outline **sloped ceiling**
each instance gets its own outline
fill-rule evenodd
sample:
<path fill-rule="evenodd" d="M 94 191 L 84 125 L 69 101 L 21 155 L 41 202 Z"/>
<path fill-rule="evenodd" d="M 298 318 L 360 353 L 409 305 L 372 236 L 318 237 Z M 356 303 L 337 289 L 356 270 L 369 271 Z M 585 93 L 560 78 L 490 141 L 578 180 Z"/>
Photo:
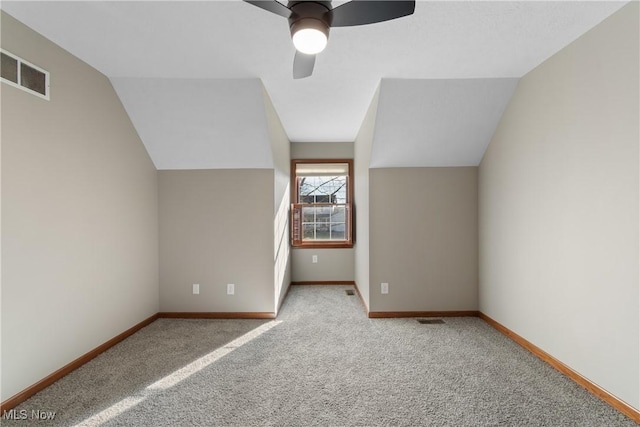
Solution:
<path fill-rule="evenodd" d="M 436 105 L 463 105 L 467 102 L 462 94 L 455 100 L 447 100 L 452 91 L 445 89 L 445 80 L 521 77 L 627 3 L 615 1 L 441 1 L 418 1 L 414 16 L 374 25 L 332 29 L 328 48 L 319 55 L 313 77 L 301 80 L 292 80 L 293 49 L 286 20 L 241 1 L 172 1 L 2 1 L 2 9 L 111 78 L 159 168 L 235 167 L 235 162 L 224 154 L 246 143 L 246 138 L 259 138 L 267 132 L 262 121 L 253 121 L 255 96 L 243 93 L 239 86 L 256 87 L 255 79 L 262 79 L 290 140 L 325 142 L 353 141 L 381 79 L 406 79 L 403 83 L 382 82 L 385 95 L 380 98 L 381 122 L 376 128 L 375 164 L 468 164 L 486 147 L 486 132 L 475 139 L 449 136 L 449 144 L 464 144 L 435 152 L 417 144 L 428 136 L 433 143 L 448 132 L 455 136 L 464 117 L 455 108 L 441 110 L 427 106 L 425 111 L 405 110 L 414 119 L 409 126 L 398 125 L 404 115 L 392 113 L 403 105 L 391 91 L 398 90 L 404 95 L 425 92 Z M 142 92 L 162 83 L 174 94 L 173 102 L 167 98 L 155 106 L 144 102 Z M 222 104 L 231 106 L 220 129 L 220 120 L 204 121 L 202 111 L 220 111 Z M 141 84 L 140 90 L 120 78 L 165 79 Z M 415 120 L 442 124 L 439 130 L 415 125 Z M 206 96 L 195 93 L 193 79 L 199 79 Z M 193 118 L 188 129 L 174 129 L 187 123 L 177 118 Z M 231 79 L 231 91 L 214 80 Z M 156 117 L 164 115 L 173 118 L 161 125 Z M 405 145 L 398 146 L 399 137 L 389 136 L 400 131 Z M 173 109 L 169 114 L 159 111 L 161 104 Z M 247 151 L 258 148 L 250 142 Z M 153 129 L 155 125 L 163 127 L 163 132 Z M 345 1 L 333 1 L 334 8 Z M 250 131 L 245 127 L 263 127 Z M 251 164 L 258 160 L 249 155 Z M 434 78 L 439 82 L 423 83 Z"/>
<path fill-rule="evenodd" d="M 413 80 L 383 79 L 381 84 L 370 166 L 375 168 L 425 166 L 433 167 L 478 165 L 493 135 L 501 117 L 517 85 L 518 79 L 445 79 Z"/>
<path fill-rule="evenodd" d="M 273 168 L 273 161 L 264 106 L 262 82 L 258 79 L 174 79 L 152 78 L 111 78 L 112 82 L 157 169 L 213 169 L 236 168 Z"/>

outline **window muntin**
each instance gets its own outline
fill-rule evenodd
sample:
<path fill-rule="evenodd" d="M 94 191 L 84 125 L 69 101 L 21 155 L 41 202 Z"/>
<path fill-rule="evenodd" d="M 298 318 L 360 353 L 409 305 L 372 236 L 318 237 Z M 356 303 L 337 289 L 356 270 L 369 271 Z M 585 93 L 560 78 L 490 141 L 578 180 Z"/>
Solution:
<path fill-rule="evenodd" d="M 338 203 L 343 204 L 347 203 L 347 195 L 348 175 L 341 176 L 303 176 L 297 178 L 297 184 L 299 196 L 297 202 L 307 204 L 323 203 L 326 204 L 334 204 Z"/>
<path fill-rule="evenodd" d="M 292 245 L 298 247 L 352 247 L 351 222 L 352 184 L 351 180 L 352 160 L 293 160 L 292 165 L 293 200 L 292 211 Z"/>
<path fill-rule="evenodd" d="M 302 241 L 342 241 L 346 240 L 346 207 L 344 206 L 303 206 L 302 211 L 303 223 L 302 221 L 303 232 Z"/>

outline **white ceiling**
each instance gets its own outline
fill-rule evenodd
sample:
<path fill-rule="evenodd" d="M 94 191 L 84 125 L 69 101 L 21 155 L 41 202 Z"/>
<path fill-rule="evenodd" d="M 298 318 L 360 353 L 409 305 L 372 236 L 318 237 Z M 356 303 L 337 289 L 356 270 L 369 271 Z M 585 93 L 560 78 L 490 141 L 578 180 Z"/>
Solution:
<path fill-rule="evenodd" d="M 145 143 L 147 150 L 157 169 L 218 169 L 241 168 L 273 168 L 273 160 L 266 119 L 262 85 L 259 79 L 207 79 L 113 78 L 112 82 L 141 139 L 152 143 Z M 224 142 L 220 146 L 211 143 L 212 140 Z"/>
<path fill-rule="evenodd" d="M 391 167 L 418 167 L 475 166 L 479 164 L 518 82 L 514 77 L 493 79 L 439 79 L 415 80 L 383 79 L 381 83 L 370 164 L 372 168 Z"/>
<path fill-rule="evenodd" d="M 327 49 L 318 56 L 313 77 L 300 80 L 292 80 L 292 62 L 294 53 L 286 20 L 241 1 L 83 1 L 61 2 L 2 1 L 2 9 L 110 77 L 122 97 L 143 97 L 143 91 L 129 87 L 119 78 L 174 79 L 171 90 L 189 92 L 189 79 L 215 80 L 234 79 L 234 85 L 256 85 L 256 78 L 262 79 L 291 141 L 354 141 L 381 78 L 406 79 L 395 96 L 384 89 L 379 111 L 405 110 L 417 119 L 428 121 L 428 112 L 446 114 L 441 109 L 426 110 L 416 116 L 415 104 L 402 101 L 403 94 L 411 95 L 413 83 L 417 91 L 426 90 L 430 96 L 444 97 L 433 102 L 445 106 L 450 92 L 423 85 L 420 80 L 437 79 L 519 78 L 627 3 L 614 1 L 535 1 L 523 2 L 501 1 L 418 1 L 414 15 L 396 20 L 367 26 L 332 29 Z M 142 117 L 145 122 L 132 118 L 149 152 L 162 153 L 152 157 L 158 168 L 196 167 L 179 154 L 181 141 L 168 142 L 151 131 L 153 111 L 133 113 L 129 115 Z M 172 102 L 173 108 L 184 109 L 177 115 L 185 117 L 207 108 L 208 99 L 231 102 L 236 115 L 228 117 L 233 124 L 243 117 L 241 105 L 233 101 L 236 91 L 225 91 L 223 86 L 210 81 L 200 83 L 208 88 L 209 96 L 199 96 L 189 102 L 181 95 L 175 95 L 184 102 Z M 441 151 L 444 141 L 424 138 L 424 126 L 404 127 L 393 121 L 389 129 L 399 130 L 408 141 L 407 149 L 421 140 L 420 155 L 427 155 L 430 163 L 450 163 L 451 152 L 467 152 L 463 147 Z M 203 129 L 197 138 L 200 142 L 189 148 L 193 157 L 210 156 L 228 148 L 229 139 L 239 128 L 229 125 L 225 130 Z M 479 138 L 470 133 L 449 139 L 451 143 L 465 139 L 473 153 L 462 156 L 452 163 L 466 163 L 486 147 L 486 134 Z M 377 144 L 390 144 L 390 130 L 377 125 Z M 453 108 L 463 97 L 452 104 L 445 122 L 458 127 L 460 117 Z M 379 145 L 373 152 L 380 158 L 393 154 L 393 147 Z M 497 105 L 504 100 L 505 92 L 500 92 L 494 101 Z M 443 127 L 432 137 L 448 133 Z M 345 1 L 333 1 L 334 7 Z"/>

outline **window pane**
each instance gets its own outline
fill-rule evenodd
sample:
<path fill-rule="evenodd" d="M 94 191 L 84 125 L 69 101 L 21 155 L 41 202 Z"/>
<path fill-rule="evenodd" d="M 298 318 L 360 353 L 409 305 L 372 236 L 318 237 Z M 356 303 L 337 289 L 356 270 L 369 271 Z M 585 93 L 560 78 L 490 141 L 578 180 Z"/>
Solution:
<path fill-rule="evenodd" d="M 316 208 L 314 207 L 304 207 L 302 208 L 303 216 L 303 222 L 306 223 L 311 223 L 315 222 L 315 212 Z"/>
<path fill-rule="evenodd" d="M 316 210 L 316 222 L 321 223 L 323 223 L 330 222 L 331 218 L 331 212 L 332 208 L 330 207 L 317 207 Z"/>
<path fill-rule="evenodd" d="M 346 204 L 347 202 L 346 191 L 341 191 L 335 195 L 334 203 L 339 204 Z"/>
<path fill-rule="evenodd" d="M 334 223 L 344 223 L 345 221 L 345 207 L 343 206 L 336 206 L 332 208 L 331 222 Z"/>
<path fill-rule="evenodd" d="M 303 240 L 314 240 L 315 238 L 315 224 L 304 224 L 303 227 Z"/>
<path fill-rule="evenodd" d="M 336 222 L 336 220 L 332 220 L 332 212 L 334 208 L 327 206 L 308 206 L 302 208 L 303 214 L 303 223 L 319 223 Z M 344 221 L 344 219 L 339 221 Z M 344 215 L 341 217 L 344 218 Z"/>
<path fill-rule="evenodd" d="M 298 178 L 298 190 L 299 198 L 298 203 L 323 203 L 327 204 L 346 203 L 347 199 L 347 176 L 307 176 Z"/>
<path fill-rule="evenodd" d="M 303 214 L 303 240 L 308 241 L 319 241 L 324 240 L 341 241 L 346 240 L 346 223 L 345 218 L 346 210 L 344 206 L 313 206 L 302 208 Z"/>
<path fill-rule="evenodd" d="M 327 223 L 323 224 L 316 224 L 316 240 L 329 240 L 330 238 L 330 225 Z"/>
<path fill-rule="evenodd" d="M 331 227 L 331 240 L 345 240 L 345 224 L 332 224 Z"/>

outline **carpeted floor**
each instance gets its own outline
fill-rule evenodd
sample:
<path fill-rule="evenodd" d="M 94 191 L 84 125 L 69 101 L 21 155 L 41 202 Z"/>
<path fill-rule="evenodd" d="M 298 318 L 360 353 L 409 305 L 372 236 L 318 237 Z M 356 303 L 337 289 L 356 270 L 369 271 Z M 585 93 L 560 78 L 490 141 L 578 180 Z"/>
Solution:
<path fill-rule="evenodd" d="M 478 318 L 446 318 L 443 325 L 421 325 L 414 319 L 367 319 L 358 297 L 345 295 L 350 286 L 294 286 L 291 290 L 277 321 L 239 320 L 158 320 L 19 406 L 16 410 L 28 415 L 26 420 L 3 420 L 2 426 L 55 425 L 156 426 L 388 426 L 467 426 L 490 425 L 529 426 L 633 426 L 637 425 L 518 346 Z M 57 412 L 54 421 L 31 419 L 32 410 Z"/>

